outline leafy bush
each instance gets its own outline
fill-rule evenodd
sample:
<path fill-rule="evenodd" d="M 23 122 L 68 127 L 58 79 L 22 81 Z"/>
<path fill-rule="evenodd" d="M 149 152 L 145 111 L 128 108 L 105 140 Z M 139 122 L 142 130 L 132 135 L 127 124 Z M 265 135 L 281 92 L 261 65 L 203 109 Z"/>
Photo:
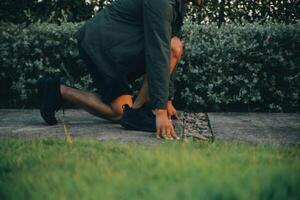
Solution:
<path fill-rule="evenodd" d="M 254 111 L 299 111 L 300 99 L 300 24 L 288 25 L 268 23 L 264 25 L 255 24 L 237 25 L 229 24 L 218 28 L 214 25 L 208 25 L 204 26 L 190 23 L 185 23 L 183 30 L 183 38 L 185 45 L 185 52 L 182 62 L 178 67 L 176 79 L 177 90 L 175 99 L 178 107 L 195 110 L 203 109 L 212 110 L 242 110 L 246 109 Z M 55 74 L 65 78 L 67 84 L 85 90 L 92 90 L 91 79 L 80 60 L 73 35 L 81 24 L 64 23 L 60 26 L 52 24 L 36 23 L 27 27 L 5 24 L 0 25 L 0 65 L 1 69 L 0 82 L 1 107 L 33 107 L 36 96 L 35 83 L 40 76 L 47 74 Z"/>
<path fill-rule="evenodd" d="M 216 111 L 225 109 L 234 110 L 242 110 L 246 109 L 254 111 L 260 110 L 277 111 L 299 111 L 300 93 L 300 24 L 291 25 L 275 24 L 270 23 L 263 25 L 255 24 L 247 24 L 243 26 L 230 24 L 223 26 L 219 29 L 213 25 L 203 26 L 190 23 L 186 23 L 184 27 L 185 54 L 177 78 L 177 86 L 179 89 L 177 95 L 181 97 L 180 104 L 185 105 L 189 108 L 194 110 L 207 108 Z"/>
<path fill-rule="evenodd" d="M 1 88 L 1 103 L 15 107 L 28 107 L 33 106 L 36 92 L 33 89 L 38 78 L 43 75 L 49 74 L 58 75 L 67 78 L 67 84 L 81 88 L 87 88 L 91 81 L 90 77 L 81 63 L 78 56 L 77 43 L 73 36 L 74 32 L 79 28 L 80 24 L 65 23 L 61 26 L 53 24 L 41 24 L 37 23 L 28 27 L 4 24 L 0 28 L 0 52 L 1 74 L 0 78 Z"/>

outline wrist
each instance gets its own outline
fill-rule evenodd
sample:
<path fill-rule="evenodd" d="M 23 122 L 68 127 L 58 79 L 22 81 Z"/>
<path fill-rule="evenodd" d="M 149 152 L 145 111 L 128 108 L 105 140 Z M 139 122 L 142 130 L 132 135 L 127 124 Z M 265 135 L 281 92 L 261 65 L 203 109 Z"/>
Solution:
<path fill-rule="evenodd" d="M 165 109 L 155 109 L 154 111 L 156 115 L 162 115 L 167 114 L 167 110 Z"/>

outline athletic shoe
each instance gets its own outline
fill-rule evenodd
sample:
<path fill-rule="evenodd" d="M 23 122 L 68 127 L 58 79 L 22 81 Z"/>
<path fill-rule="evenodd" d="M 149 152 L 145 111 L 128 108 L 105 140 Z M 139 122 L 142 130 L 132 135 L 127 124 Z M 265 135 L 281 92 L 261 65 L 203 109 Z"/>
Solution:
<path fill-rule="evenodd" d="M 130 108 L 127 104 L 123 106 L 123 110 L 124 110 L 122 119 L 121 119 L 120 123 L 125 129 L 132 130 L 143 131 L 152 132 L 156 132 L 156 118 L 151 109 L 146 105 L 140 108 L 136 109 Z"/>
<path fill-rule="evenodd" d="M 60 91 L 60 79 L 56 77 L 52 78 L 48 77 L 49 78 L 43 78 L 39 79 L 37 83 L 38 93 L 40 100 L 40 113 L 45 122 L 49 125 L 53 125 L 57 124 L 57 121 L 55 117 L 55 112 L 58 111 L 62 103 L 62 99 Z"/>

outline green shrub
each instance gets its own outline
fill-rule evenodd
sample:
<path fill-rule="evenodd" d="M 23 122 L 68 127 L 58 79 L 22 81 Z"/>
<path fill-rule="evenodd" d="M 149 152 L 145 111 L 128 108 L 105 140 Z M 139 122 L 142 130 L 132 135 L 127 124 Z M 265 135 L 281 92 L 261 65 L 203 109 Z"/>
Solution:
<path fill-rule="evenodd" d="M 190 23 L 185 23 L 184 30 L 185 54 L 178 72 L 177 81 L 177 86 L 179 89 L 177 95 L 181 97 L 179 102 L 189 108 L 195 110 L 208 108 L 206 109 L 218 111 L 226 109 L 233 110 L 249 110 L 256 111 L 260 110 L 269 111 L 299 111 L 300 91 L 300 24 L 291 25 L 275 24 L 269 23 L 262 25 L 256 23 L 239 26 L 231 24 L 223 26 L 219 29 L 213 25 L 209 25 L 203 26 Z"/>
<path fill-rule="evenodd" d="M 79 28 L 80 24 L 65 23 L 61 26 L 46 23 L 44 24 L 33 24 L 28 27 L 17 25 L 2 25 L 0 28 L 0 52 L 1 74 L 0 78 L 1 88 L 1 103 L 7 106 L 20 107 L 29 107 L 33 106 L 36 93 L 34 89 L 37 79 L 43 75 L 52 74 L 66 78 L 67 84 L 83 89 L 87 89 L 91 81 L 90 77 L 84 67 L 82 66 L 78 56 L 77 43 L 73 36 L 74 32 Z"/>
<path fill-rule="evenodd" d="M 182 62 L 178 67 L 176 79 L 177 90 L 175 99 L 178 107 L 193 110 L 238 110 L 265 111 L 299 111 L 300 99 L 300 24 L 288 25 L 268 23 L 264 25 L 255 24 L 237 25 L 229 24 L 218 28 L 214 25 L 198 25 L 186 22 L 183 29 L 183 38 L 185 45 L 185 52 Z M 64 23 L 60 26 L 52 24 L 45 24 L 36 23 L 27 27 L 5 24 L 0 25 L 0 65 L 1 69 L 0 82 L 1 107 L 35 107 L 36 91 L 34 90 L 36 80 L 41 76 L 47 74 L 55 74 L 64 78 L 69 85 L 85 90 L 92 90 L 91 79 L 79 58 L 75 40 L 73 34 L 82 24 Z"/>

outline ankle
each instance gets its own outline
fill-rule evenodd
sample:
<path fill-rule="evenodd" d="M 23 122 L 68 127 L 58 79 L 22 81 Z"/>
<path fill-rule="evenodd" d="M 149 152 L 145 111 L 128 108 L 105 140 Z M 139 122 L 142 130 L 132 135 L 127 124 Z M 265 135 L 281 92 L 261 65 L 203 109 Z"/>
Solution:
<path fill-rule="evenodd" d="M 62 97 L 66 96 L 68 91 L 68 87 L 64 85 L 61 84 L 60 87 L 60 92 Z"/>
<path fill-rule="evenodd" d="M 133 103 L 132 108 L 135 109 L 141 108 L 143 105 L 144 104 L 138 103 Z"/>
<path fill-rule="evenodd" d="M 139 99 L 137 98 L 134 102 L 132 106 L 133 109 L 137 109 L 141 107 L 146 103 L 150 102 L 150 99 L 149 98 Z"/>

